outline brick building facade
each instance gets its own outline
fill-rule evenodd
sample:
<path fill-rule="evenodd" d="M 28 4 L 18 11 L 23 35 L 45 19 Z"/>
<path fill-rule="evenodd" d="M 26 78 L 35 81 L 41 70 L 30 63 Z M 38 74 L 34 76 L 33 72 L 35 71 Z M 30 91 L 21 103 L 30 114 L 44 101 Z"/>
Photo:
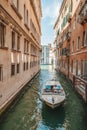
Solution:
<path fill-rule="evenodd" d="M 55 24 L 54 29 L 56 33 L 56 37 L 54 43 L 55 45 L 56 43 L 56 58 L 57 56 L 56 65 L 56 69 L 58 69 L 60 71 L 74 83 L 74 86 L 80 94 L 81 94 L 85 101 L 87 101 L 87 1 L 85 0 L 63 0 L 63 2 L 60 9 L 60 14 Z"/>
<path fill-rule="evenodd" d="M 41 4 L 40 0 L 15 0 L 0 0 L 0 114 L 7 106 L 7 105 L 23 87 L 26 83 L 38 73 L 40 69 L 40 58 L 41 42 L 41 38 L 40 40 L 41 34 L 41 18 L 42 14 L 41 9 Z"/>

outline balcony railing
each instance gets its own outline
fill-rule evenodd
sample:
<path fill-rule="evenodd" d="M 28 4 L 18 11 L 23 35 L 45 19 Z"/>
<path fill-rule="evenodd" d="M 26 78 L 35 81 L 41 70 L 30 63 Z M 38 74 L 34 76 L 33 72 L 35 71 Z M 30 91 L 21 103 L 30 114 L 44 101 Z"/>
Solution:
<path fill-rule="evenodd" d="M 82 4 L 80 9 L 79 14 L 78 22 L 83 25 L 86 23 L 87 23 L 87 0 L 84 0 L 83 4 Z"/>

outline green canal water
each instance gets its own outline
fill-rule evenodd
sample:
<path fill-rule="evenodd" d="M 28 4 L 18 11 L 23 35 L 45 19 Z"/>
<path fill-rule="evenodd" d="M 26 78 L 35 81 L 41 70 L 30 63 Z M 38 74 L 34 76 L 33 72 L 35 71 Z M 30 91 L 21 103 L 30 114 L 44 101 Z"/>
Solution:
<path fill-rule="evenodd" d="M 15 102 L 9 109 L 5 114 L 3 120 L 0 121 L 0 130 L 87 130 L 87 106 L 83 101 L 79 95 L 78 97 L 78 95 L 72 87 L 71 83 L 61 74 L 57 72 L 50 66 L 43 66 L 42 65 L 40 74 L 36 77 L 35 78 L 32 82 L 27 84 L 24 89 Z M 39 96 L 41 90 L 46 81 L 50 80 L 51 79 L 59 80 L 63 87 L 66 93 L 66 101 L 64 105 L 65 106 L 61 106 L 53 110 L 48 107 L 43 103 L 40 101 Z"/>

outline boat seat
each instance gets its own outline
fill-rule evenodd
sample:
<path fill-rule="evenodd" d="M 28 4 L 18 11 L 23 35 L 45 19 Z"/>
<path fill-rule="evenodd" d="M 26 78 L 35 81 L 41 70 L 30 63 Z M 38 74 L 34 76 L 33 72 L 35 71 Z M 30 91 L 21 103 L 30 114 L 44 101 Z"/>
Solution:
<path fill-rule="evenodd" d="M 59 90 L 61 89 L 61 86 L 59 85 L 57 85 L 56 89 Z"/>
<path fill-rule="evenodd" d="M 46 92 L 50 92 L 51 85 L 50 87 L 50 85 L 46 85 L 46 89 L 45 90 Z"/>

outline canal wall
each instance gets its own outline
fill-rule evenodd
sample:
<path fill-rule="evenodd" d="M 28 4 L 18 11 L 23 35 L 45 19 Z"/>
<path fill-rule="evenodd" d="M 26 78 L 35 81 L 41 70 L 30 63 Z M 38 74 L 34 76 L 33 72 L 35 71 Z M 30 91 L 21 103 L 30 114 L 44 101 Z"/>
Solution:
<path fill-rule="evenodd" d="M 31 74 L 31 76 L 30 77 L 27 76 L 27 80 L 24 81 L 23 79 L 24 77 L 21 79 L 21 85 L 19 85 L 20 80 L 17 80 L 17 82 L 11 87 L 16 89 L 12 89 L 13 91 L 10 92 L 10 94 L 8 93 L 8 91 L 6 91 L 3 93 L 4 96 L 2 96 L 0 97 L 0 118 L 2 115 L 15 99 L 16 100 L 16 97 L 21 93 L 22 89 L 25 87 L 26 84 L 32 80 L 40 72 L 40 69 L 39 70 Z M 4 98 L 5 96 L 6 98 Z M 15 87 L 16 86 L 16 88 Z M 10 86 L 9 86 L 10 87 Z M 7 92 L 7 93 L 6 92 Z M 6 95 L 5 94 L 6 94 Z"/>

